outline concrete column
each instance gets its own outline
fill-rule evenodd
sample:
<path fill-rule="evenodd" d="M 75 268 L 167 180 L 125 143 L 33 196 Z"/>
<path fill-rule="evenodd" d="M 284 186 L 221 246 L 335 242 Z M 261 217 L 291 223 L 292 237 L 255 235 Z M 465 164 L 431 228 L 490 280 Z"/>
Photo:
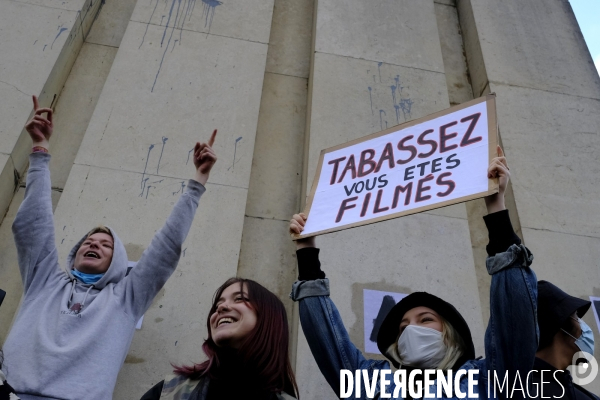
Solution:
<path fill-rule="evenodd" d="M 138 398 L 172 369 L 169 363 L 190 363 L 202 360 L 201 344 L 206 335 L 205 323 L 214 291 L 229 277 L 236 275 L 243 223 L 266 59 L 273 5 L 272 0 L 254 0 L 238 3 L 185 0 L 139 0 L 135 7 L 56 211 L 57 237 L 63 258 L 73 243 L 92 226 L 102 223 L 112 226 L 122 237 L 131 260 L 137 260 L 157 229 L 162 225 L 187 181 L 195 172 L 189 154 L 195 142 L 207 139 L 214 128 L 220 129 L 214 146 L 219 158 L 213 171 L 190 233 L 178 268 L 146 314 L 142 328 L 136 335 L 120 375 L 114 397 L 118 399 Z"/>
<path fill-rule="evenodd" d="M 22 294 L 22 286 L 11 229 L 12 221 L 21 202 L 24 190 L 19 188 L 20 183 L 24 184 L 24 175 L 31 147 L 31 140 L 23 128 L 32 113 L 31 95 L 37 94 L 42 106 L 55 108 L 55 132 L 64 132 L 57 141 L 53 136 L 52 144 L 62 141 L 62 152 L 57 152 L 51 164 L 53 179 L 53 200 L 55 206 L 78 148 L 77 131 L 85 131 L 93 106 L 94 89 L 98 94 L 108 70 L 104 61 L 111 58 L 111 49 L 105 48 L 93 57 L 84 43 L 90 31 L 93 22 L 102 4 L 101 0 L 87 1 L 3 1 L 0 16 L 0 31 L 4 35 L 0 45 L 0 97 L 2 101 L 0 113 L 0 211 L 3 219 L 0 229 L 0 287 L 8 293 L 0 310 L 0 344 L 6 338 Z M 60 117 L 63 108 L 70 108 L 69 104 L 80 104 L 78 112 L 69 115 L 69 120 Z M 58 99 L 62 92 L 66 92 L 65 99 L 59 106 Z M 82 48 L 84 56 L 75 63 Z M 89 113 L 82 112 L 83 107 L 90 106 Z"/>
<path fill-rule="evenodd" d="M 321 149 L 360 137 L 449 107 L 447 84 L 433 1 L 385 1 L 374 4 L 359 1 L 321 0 L 316 7 L 315 36 L 311 82 L 308 155 L 306 167 L 306 194 L 310 189 Z M 463 313 L 471 328 L 479 355 L 483 352 L 483 329 L 466 212 L 463 204 L 372 225 L 326 235 L 317 239 L 323 267 L 331 281 L 332 298 L 338 307 L 354 343 L 364 351 L 363 322 L 363 288 L 408 293 L 419 290 L 434 293 L 455 305 Z M 303 399 L 336 398 L 322 377 L 304 339 L 301 335 L 298 347 L 297 372 Z M 372 354 L 364 354 L 371 358 L 379 358 Z"/>
<path fill-rule="evenodd" d="M 459 13 L 465 38 L 474 93 L 496 92 L 501 137 L 511 168 L 514 199 L 518 216 L 514 212 L 511 217 L 519 222 L 525 243 L 535 255 L 534 267 L 539 279 L 549 280 L 572 295 L 587 299 L 589 295 L 600 296 L 600 219 L 598 215 L 600 192 L 599 164 L 600 148 L 600 80 L 568 1 L 558 0 L 536 0 L 525 2 L 514 0 L 500 2 L 459 0 Z M 584 318 L 594 331 L 597 339 L 600 335 L 591 310 Z M 600 379 L 585 388 L 596 393 L 600 392 Z"/>

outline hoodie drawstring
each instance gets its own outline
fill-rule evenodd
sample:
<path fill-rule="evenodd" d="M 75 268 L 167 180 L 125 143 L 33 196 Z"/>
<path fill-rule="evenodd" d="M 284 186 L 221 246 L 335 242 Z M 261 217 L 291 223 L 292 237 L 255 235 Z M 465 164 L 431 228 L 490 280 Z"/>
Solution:
<path fill-rule="evenodd" d="M 68 304 L 68 308 L 71 309 L 71 305 L 74 292 L 77 281 L 77 279 L 73 279 L 72 281 L 72 285 L 69 296 Z M 79 310 L 77 310 L 77 313 L 80 313 L 82 311 L 88 296 L 92 288 L 94 288 L 94 285 L 90 285 L 90 286 L 86 292 L 82 302 L 80 304 Z"/>

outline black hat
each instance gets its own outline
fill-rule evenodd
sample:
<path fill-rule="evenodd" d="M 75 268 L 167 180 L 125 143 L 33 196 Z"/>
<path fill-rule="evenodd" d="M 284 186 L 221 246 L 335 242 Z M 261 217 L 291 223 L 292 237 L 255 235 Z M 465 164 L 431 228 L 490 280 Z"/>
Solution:
<path fill-rule="evenodd" d="M 397 341 L 399 332 L 400 323 L 405 313 L 413 308 L 422 306 L 432 309 L 445 319 L 458 333 L 464 342 L 466 347 L 466 352 L 458 361 L 462 364 L 465 360 L 475 359 L 475 351 L 470 330 L 466 322 L 456 308 L 449 303 L 437 297 L 426 292 L 414 292 L 404 298 L 392 308 L 381 325 L 377 339 L 378 348 L 382 354 L 386 355 L 395 366 L 398 367 L 397 361 L 390 357 L 387 353 L 390 346 Z"/>
<path fill-rule="evenodd" d="M 553 338 L 570 316 L 575 312 L 580 318 L 587 312 L 591 305 L 591 302 L 569 295 L 550 282 L 542 280 L 538 282 L 538 323 L 540 334 L 539 349 L 544 348 L 551 344 Z"/>

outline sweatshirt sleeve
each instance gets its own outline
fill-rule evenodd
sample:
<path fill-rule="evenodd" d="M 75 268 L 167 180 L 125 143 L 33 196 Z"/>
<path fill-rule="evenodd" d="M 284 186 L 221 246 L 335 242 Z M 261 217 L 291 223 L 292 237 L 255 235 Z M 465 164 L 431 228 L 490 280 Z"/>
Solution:
<path fill-rule="evenodd" d="M 51 184 L 49 168 L 50 154 L 37 152 L 30 155 L 30 163 L 27 176 L 24 200 L 20 206 L 12 226 L 13 233 L 18 255 L 18 263 L 22 279 L 25 295 L 29 291 L 41 288 L 52 274 L 60 272 L 55 241 L 51 194 Z"/>
<path fill-rule="evenodd" d="M 137 265 L 124 281 L 125 308 L 136 318 L 140 317 L 147 309 L 158 292 L 162 288 L 177 266 L 181 255 L 182 247 L 191 226 L 200 198 L 206 189 L 203 185 L 194 180 L 189 180 L 186 191 L 178 200 L 165 224 L 154 236 L 149 246 L 143 253 Z"/>
<path fill-rule="evenodd" d="M 510 219 L 508 210 L 502 210 L 485 216 L 483 217 L 488 230 L 489 238 L 489 242 L 486 248 L 488 255 L 491 257 L 499 253 L 506 252 L 513 244 L 520 245 L 521 241 L 514 231 Z"/>

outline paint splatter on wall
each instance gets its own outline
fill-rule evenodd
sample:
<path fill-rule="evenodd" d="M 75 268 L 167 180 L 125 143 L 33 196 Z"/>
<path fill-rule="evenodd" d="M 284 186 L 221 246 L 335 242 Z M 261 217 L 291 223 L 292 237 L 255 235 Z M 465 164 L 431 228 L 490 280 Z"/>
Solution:
<path fill-rule="evenodd" d="M 161 16 L 160 26 L 163 27 L 163 21 L 166 19 L 160 45 L 163 51 L 153 83 L 151 87 L 151 92 L 153 92 L 160 75 L 167 53 L 172 53 L 176 45 L 181 45 L 186 21 L 190 21 L 193 16 L 197 0 L 156 0 L 148 21 L 138 49 L 140 49 L 144 43 L 147 32 L 158 7 L 161 1 L 164 3 L 164 11 L 166 14 Z M 203 4 L 203 10 L 201 18 L 204 18 L 204 26 L 209 32 L 214 18 L 216 7 L 224 3 L 217 0 L 201 0 Z M 173 44 L 169 52 L 168 51 L 172 42 Z"/>
<path fill-rule="evenodd" d="M 364 78 L 366 81 L 365 98 L 365 102 L 374 132 L 386 129 L 392 126 L 403 123 L 412 119 L 412 114 L 414 102 L 410 95 L 410 86 L 403 81 L 402 75 L 395 71 L 396 67 L 378 62 L 370 69 L 366 70 L 366 74 Z"/>

